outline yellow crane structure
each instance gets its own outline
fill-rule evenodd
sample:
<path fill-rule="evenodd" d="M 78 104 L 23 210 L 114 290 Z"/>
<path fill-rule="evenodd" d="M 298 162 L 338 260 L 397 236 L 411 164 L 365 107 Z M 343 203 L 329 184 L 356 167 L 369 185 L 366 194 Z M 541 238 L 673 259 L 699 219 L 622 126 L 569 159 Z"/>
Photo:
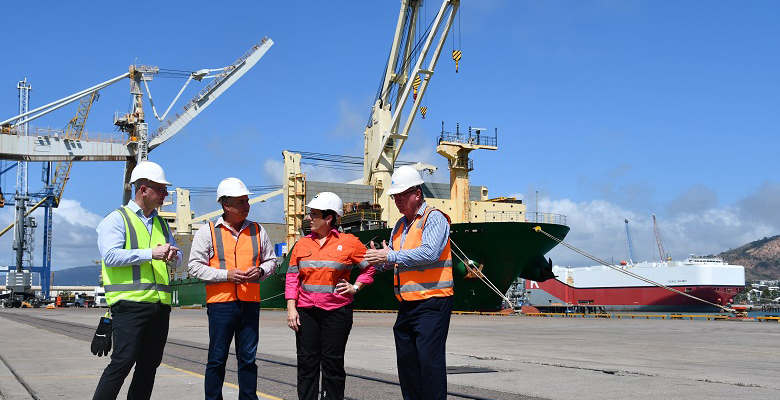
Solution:
<path fill-rule="evenodd" d="M 54 208 L 58 207 L 61 198 L 72 167 L 73 161 L 59 161 L 56 165 L 53 180 L 46 189 L 47 193 L 40 201 L 28 209 L 24 216 L 26 217 L 42 205 L 47 205 Z M 76 117 L 71 119 L 64 130 L 66 140 L 80 140 L 83 134 L 84 128 L 93 102 L 99 98 L 98 91 L 93 93 L 81 99 Z M 14 227 L 16 220 L 0 232 L 0 237 Z M 50 226 L 51 218 L 47 218 L 46 224 Z"/>

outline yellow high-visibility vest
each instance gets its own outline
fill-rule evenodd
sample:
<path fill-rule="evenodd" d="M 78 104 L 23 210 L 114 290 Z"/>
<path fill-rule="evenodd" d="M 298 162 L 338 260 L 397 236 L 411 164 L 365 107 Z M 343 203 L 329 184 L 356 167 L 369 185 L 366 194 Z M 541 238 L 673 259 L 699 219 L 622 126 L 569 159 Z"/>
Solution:
<path fill-rule="evenodd" d="M 120 300 L 125 300 L 139 302 L 160 302 L 167 305 L 171 305 L 171 294 L 167 264 L 161 260 L 151 260 L 140 264 L 114 267 L 108 267 L 102 261 L 102 275 L 107 304 L 111 305 Z M 124 206 L 117 209 L 124 221 L 126 235 L 124 249 L 128 250 L 153 248 L 162 243 L 167 243 L 170 229 L 166 221 L 158 216 L 154 218 L 152 232 L 148 233 L 147 228 L 138 216 L 128 207 Z"/>

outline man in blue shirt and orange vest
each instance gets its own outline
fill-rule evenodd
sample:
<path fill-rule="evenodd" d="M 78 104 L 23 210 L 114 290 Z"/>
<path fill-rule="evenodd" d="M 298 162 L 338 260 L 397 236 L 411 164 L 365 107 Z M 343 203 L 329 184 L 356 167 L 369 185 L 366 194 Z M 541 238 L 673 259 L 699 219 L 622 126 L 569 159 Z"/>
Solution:
<path fill-rule="evenodd" d="M 209 342 L 208 361 L 205 374 L 205 400 L 221 400 L 226 364 L 231 343 L 234 336 L 238 368 L 239 400 L 257 400 L 257 366 L 255 360 L 258 343 L 260 293 L 259 282 L 274 272 L 276 261 L 273 247 L 265 230 L 257 223 L 247 219 L 250 208 L 249 197 L 250 193 L 242 181 L 236 178 L 226 178 L 218 185 L 217 200 L 222 206 L 223 214 L 215 223 L 211 222 L 198 230 L 193 239 L 188 266 L 189 275 L 206 281 L 206 287 L 209 327 Z"/>
<path fill-rule="evenodd" d="M 130 183 L 135 185 L 134 199 L 106 216 L 97 227 L 99 248 L 102 259 L 102 278 L 112 318 L 114 350 L 109 364 L 104 371 L 93 396 L 93 400 L 111 400 L 116 399 L 124 380 L 135 365 L 133 378 L 128 390 L 128 399 L 149 399 L 153 388 L 156 370 L 161 362 L 168 333 L 171 299 L 168 264 L 175 268 L 180 263 L 181 255 L 168 225 L 157 213 L 168 193 L 166 186 L 171 184 L 166 180 L 162 167 L 153 162 L 146 161 L 137 164 L 131 174 Z"/>
<path fill-rule="evenodd" d="M 447 396 L 447 387 L 445 349 L 453 303 L 453 280 L 449 233 L 450 220 L 447 214 L 426 205 L 421 187 L 424 182 L 418 171 L 409 166 L 401 166 L 394 171 L 388 194 L 392 196 L 396 206 L 403 215 L 392 230 L 390 248 L 383 242 L 382 249 L 377 249 L 373 242 L 364 259 L 378 269 L 394 269 L 394 290 L 400 304 L 394 331 L 399 379 L 404 400 L 445 400 Z"/>

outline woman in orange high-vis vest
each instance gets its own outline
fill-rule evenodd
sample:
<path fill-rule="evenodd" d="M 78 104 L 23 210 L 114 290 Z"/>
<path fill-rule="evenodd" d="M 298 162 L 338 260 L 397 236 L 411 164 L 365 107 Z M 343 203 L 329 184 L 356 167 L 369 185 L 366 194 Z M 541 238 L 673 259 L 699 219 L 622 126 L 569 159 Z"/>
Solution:
<path fill-rule="evenodd" d="M 353 296 L 364 286 L 372 283 L 375 270 L 364 261 L 365 247 L 354 235 L 338 232 L 337 218 L 343 214 L 341 198 L 330 192 L 321 192 L 308 205 L 310 212 L 307 217 L 311 225 L 311 234 L 301 238 L 293 248 L 286 277 L 287 321 L 290 328 L 295 331 L 297 354 L 297 387 L 299 400 L 334 399 L 343 400 L 346 376 L 344 368 L 344 356 L 346 345 L 353 321 L 352 310 Z M 354 284 L 348 282 L 352 268 L 357 266 L 363 270 Z M 318 389 L 320 376 L 322 370 L 322 387 Z"/>
<path fill-rule="evenodd" d="M 260 302 L 259 281 L 273 273 L 276 263 L 276 259 L 271 242 L 262 226 L 247 219 L 250 207 L 248 197 L 251 193 L 238 178 L 227 178 L 221 182 L 217 190 L 217 198 L 223 209 L 223 215 L 216 221 L 203 226 L 196 232 L 191 248 L 188 267 L 190 275 L 205 281 L 209 327 L 209 350 L 204 382 L 205 400 L 222 399 L 222 388 L 224 381 L 226 364 L 230 349 L 230 345 L 234 338 L 238 368 L 239 400 L 257 400 L 257 366 L 255 361 L 259 336 L 259 308 Z"/>

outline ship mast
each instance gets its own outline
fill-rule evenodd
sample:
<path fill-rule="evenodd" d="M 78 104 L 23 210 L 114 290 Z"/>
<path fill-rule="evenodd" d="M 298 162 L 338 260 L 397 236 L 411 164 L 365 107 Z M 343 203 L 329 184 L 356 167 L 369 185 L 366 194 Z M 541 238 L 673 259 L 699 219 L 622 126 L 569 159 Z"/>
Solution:
<path fill-rule="evenodd" d="M 442 122 L 442 131 L 438 140 L 437 153 L 447 158 L 450 172 L 450 197 L 454 202 L 453 212 L 450 216 L 453 223 L 470 222 L 470 189 L 469 172 L 473 170 L 473 161 L 469 157 L 470 152 L 476 150 L 497 150 L 497 128 L 495 137 L 486 136 L 481 133 L 487 128 L 469 128 L 467 136 L 461 133 L 457 124 L 455 133 L 445 132 Z"/>

